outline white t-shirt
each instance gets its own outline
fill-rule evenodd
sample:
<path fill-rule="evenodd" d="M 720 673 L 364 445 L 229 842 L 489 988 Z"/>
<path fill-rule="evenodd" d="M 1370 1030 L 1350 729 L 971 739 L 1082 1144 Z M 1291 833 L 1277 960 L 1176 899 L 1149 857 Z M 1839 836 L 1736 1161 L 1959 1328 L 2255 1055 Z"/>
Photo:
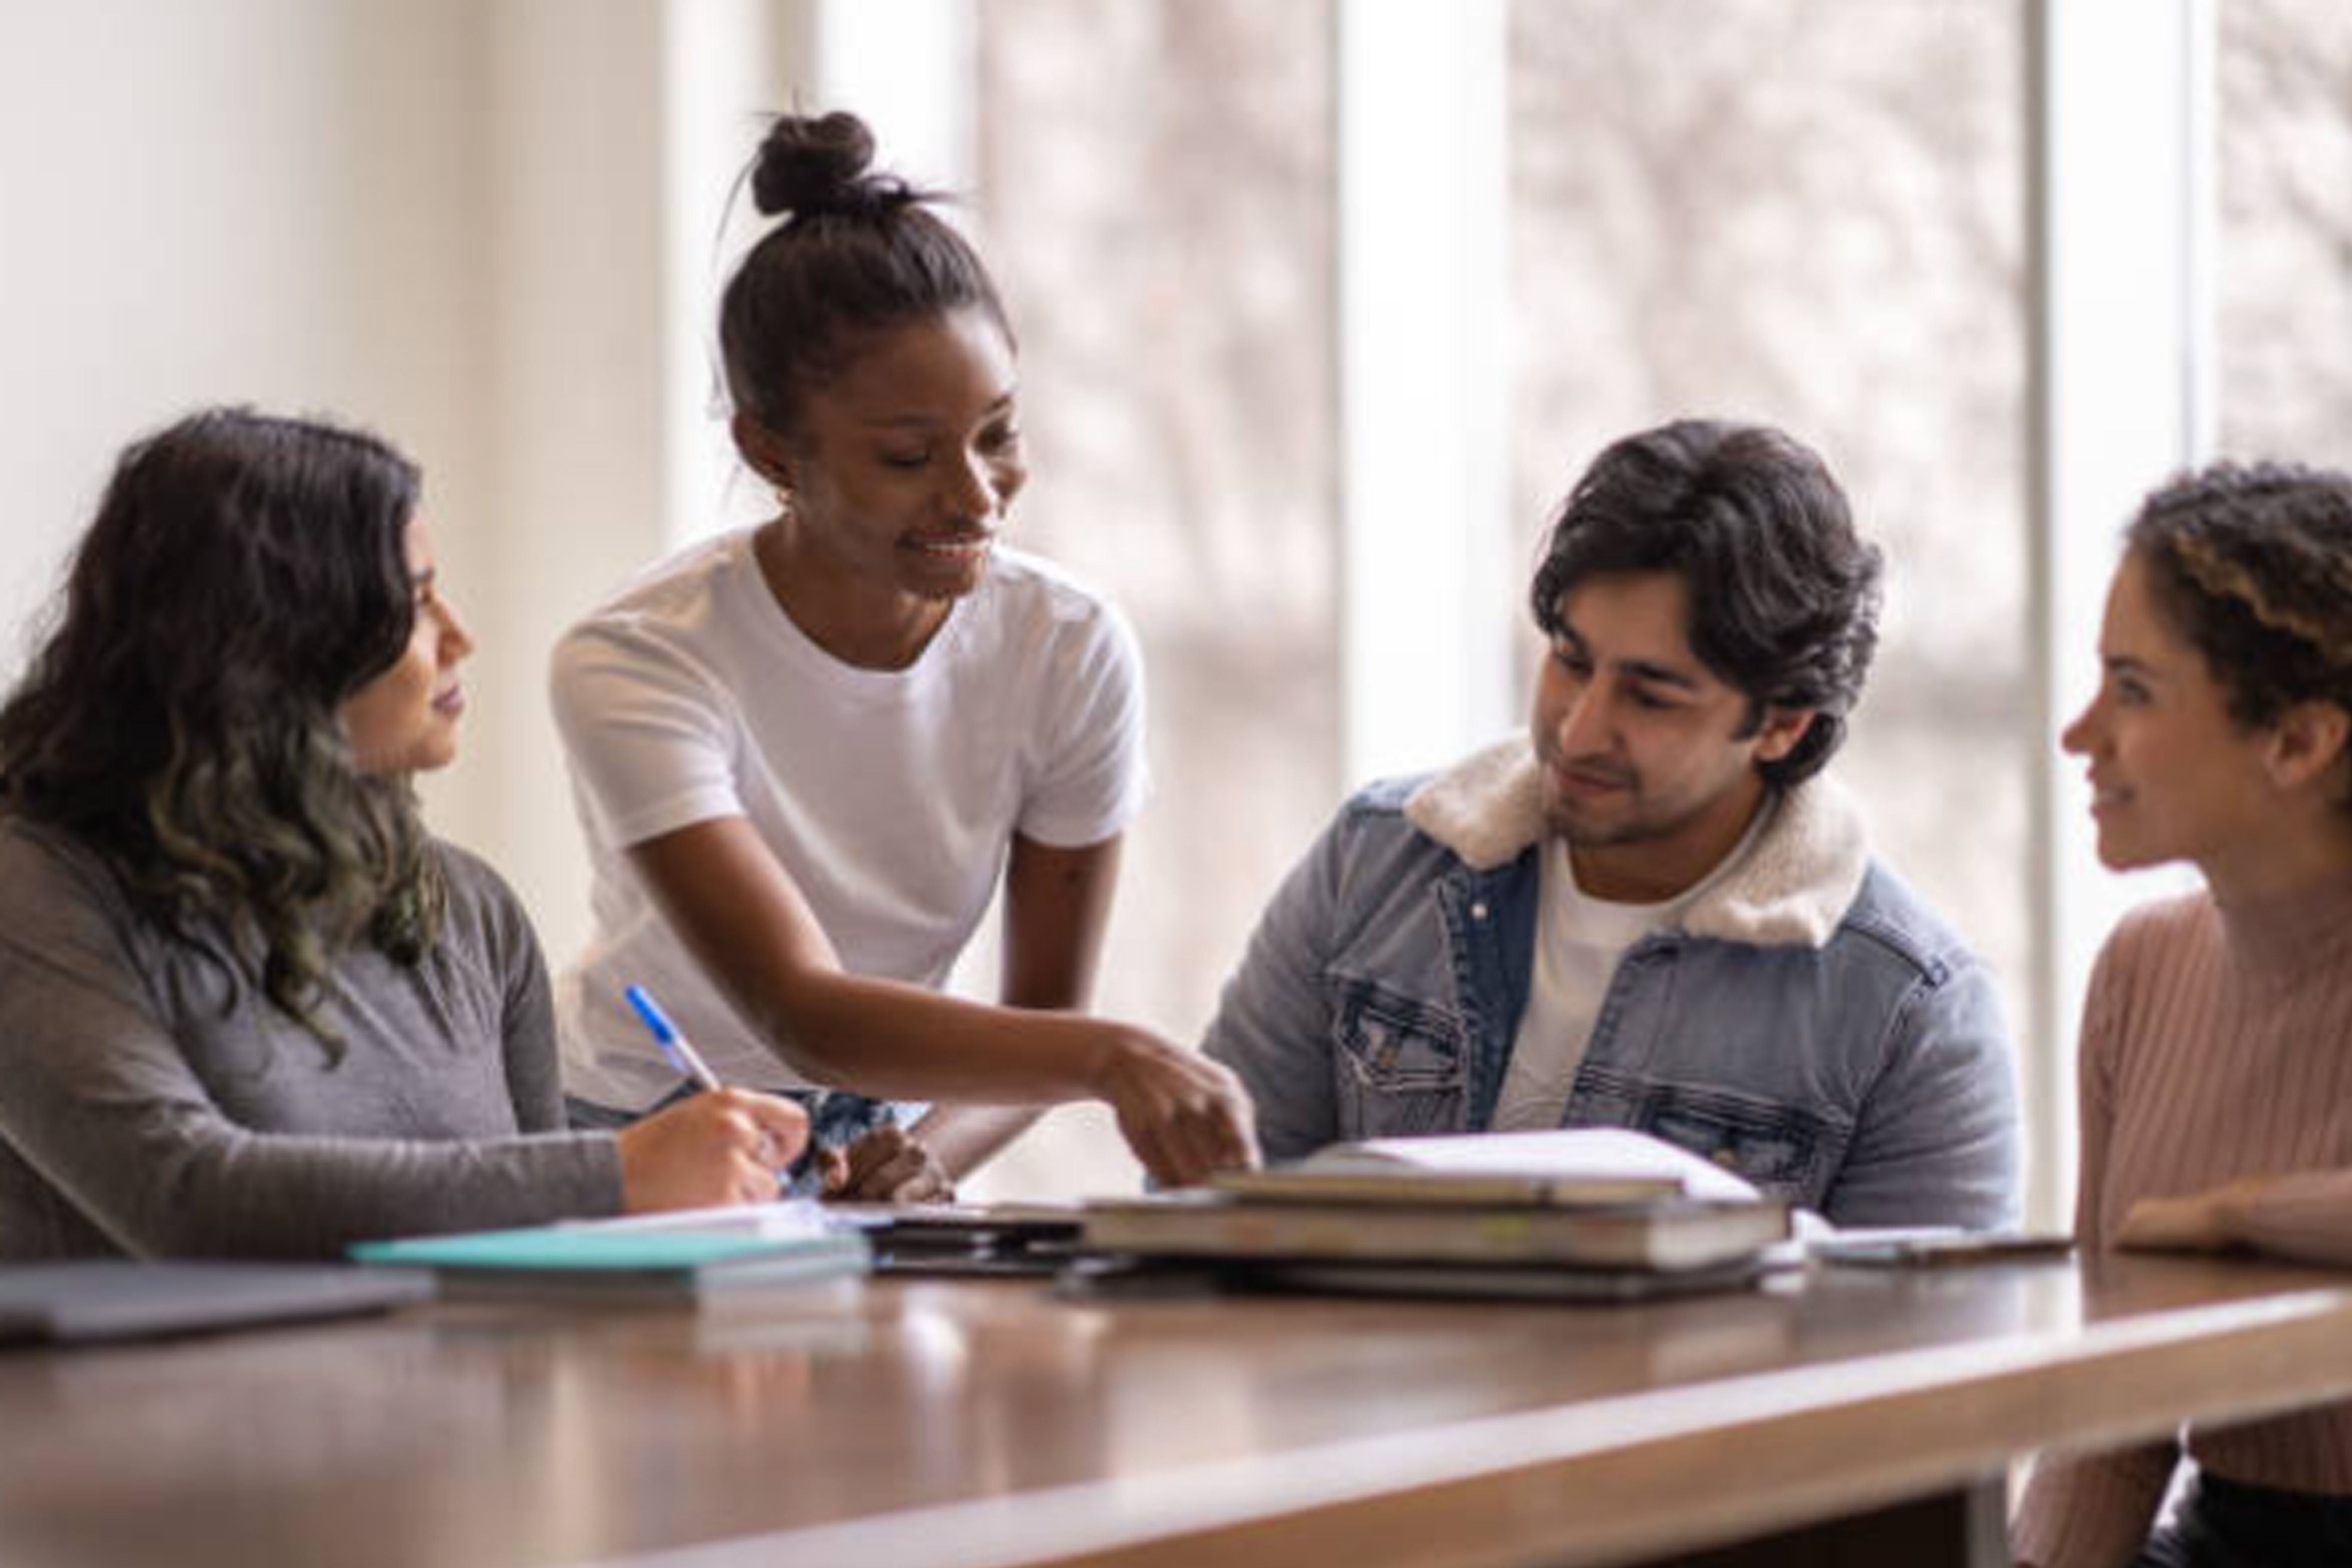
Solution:
<path fill-rule="evenodd" d="M 1549 835 L 1540 852 L 1538 923 L 1528 994 L 1490 1126 L 1496 1131 L 1559 1128 L 1611 982 L 1625 952 L 1647 933 L 1677 928 L 1691 907 L 1744 858 L 1770 811 L 1760 810 L 1741 840 L 1707 876 L 1672 900 L 1649 905 L 1601 900 L 1584 892 L 1577 881 L 1569 844 L 1560 835 Z"/>
<path fill-rule="evenodd" d="M 919 659 L 902 671 L 860 669 L 835 659 L 799 630 L 767 588 L 746 530 L 696 545 L 648 569 L 564 636 L 552 658 L 551 694 L 592 859 L 593 936 L 554 990 L 568 1092 L 619 1110 L 645 1109 L 678 1084 L 623 998 L 627 984 L 646 986 L 725 1081 L 779 1088 L 803 1083 L 736 1013 L 661 917 L 625 854 L 629 847 L 704 820 L 742 816 L 785 866 L 849 972 L 938 987 L 988 908 L 1014 833 L 1056 847 L 1095 844 L 1122 832 L 1147 794 L 1141 664 L 1131 631 L 1110 605 L 1041 561 L 1000 547 L 976 591 L 959 602 Z"/>

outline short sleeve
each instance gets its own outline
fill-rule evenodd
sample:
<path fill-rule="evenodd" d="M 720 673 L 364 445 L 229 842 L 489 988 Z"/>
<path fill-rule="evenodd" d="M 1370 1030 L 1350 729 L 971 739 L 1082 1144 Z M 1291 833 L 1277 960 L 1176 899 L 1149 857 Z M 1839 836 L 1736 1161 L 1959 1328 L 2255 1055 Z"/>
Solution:
<path fill-rule="evenodd" d="M 550 669 L 550 699 L 573 779 L 598 835 L 615 848 L 625 848 L 696 823 L 742 813 L 743 806 L 735 780 L 740 727 L 732 699 L 719 680 L 686 654 L 627 626 L 591 621 L 574 628 L 558 643 Z"/>
<path fill-rule="evenodd" d="M 1145 752 L 1146 698 L 1141 658 L 1133 632 L 1115 607 L 1094 600 L 1084 616 L 1067 625 L 1056 644 L 1046 690 L 1042 755 L 1015 826 L 1023 836 L 1050 847 L 1076 847 L 1103 841 L 1125 830 L 1149 796 L 1149 773 Z"/>

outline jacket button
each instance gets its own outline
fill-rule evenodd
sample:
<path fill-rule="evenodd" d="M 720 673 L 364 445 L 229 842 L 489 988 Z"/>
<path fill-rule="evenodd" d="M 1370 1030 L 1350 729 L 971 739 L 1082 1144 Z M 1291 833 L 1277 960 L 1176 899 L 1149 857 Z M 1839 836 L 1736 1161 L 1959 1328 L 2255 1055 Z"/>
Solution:
<path fill-rule="evenodd" d="M 1483 901 L 1477 901 L 1471 906 L 1470 912 L 1473 919 L 1478 921 L 1485 921 L 1488 914 L 1488 906 Z"/>

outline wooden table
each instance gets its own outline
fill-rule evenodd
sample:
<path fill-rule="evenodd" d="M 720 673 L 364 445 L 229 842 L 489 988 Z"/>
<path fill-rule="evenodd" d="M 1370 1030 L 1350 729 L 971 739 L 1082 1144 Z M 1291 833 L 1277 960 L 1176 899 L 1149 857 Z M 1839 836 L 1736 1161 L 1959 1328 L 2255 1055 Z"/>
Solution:
<path fill-rule="evenodd" d="M 2073 1262 L 2017 1263 L 1928 1272 L 1815 1271 L 1752 1292 L 1629 1309 L 1259 1299 L 1066 1303 L 1028 1283 L 845 1282 L 719 1310 L 560 1311 L 532 1305 L 440 1304 L 379 1320 L 141 1347 L 0 1354 L 0 1562 L 20 1568 L 169 1563 L 175 1568 L 570 1563 L 628 1559 L 675 1568 L 916 1564 L 1550 1565 L 1641 1562 L 1859 1514 L 1843 1533 L 1925 1529 L 1944 1556 L 1906 1545 L 1902 1563 L 1997 1561 L 1998 1482 L 2010 1458 L 2048 1440 L 2088 1446 L 2162 1433 L 2183 1418 L 2263 1413 L 2352 1393 L 2352 1291 L 2346 1278 L 2254 1265 L 2141 1259 L 2084 1276 Z"/>

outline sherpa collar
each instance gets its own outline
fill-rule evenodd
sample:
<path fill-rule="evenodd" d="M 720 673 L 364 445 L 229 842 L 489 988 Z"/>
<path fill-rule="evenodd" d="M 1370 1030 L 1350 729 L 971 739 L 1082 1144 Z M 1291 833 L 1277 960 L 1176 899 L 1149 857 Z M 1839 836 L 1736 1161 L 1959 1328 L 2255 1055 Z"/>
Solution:
<path fill-rule="evenodd" d="M 1691 905 L 1682 923 L 1688 934 L 1760 946 L 1823 945 L 1855 898 L 1869 867 L 1869 848 L 1860 812 L 1843 787 L 1825 775 L 1817 775 L 1785 794 L 1741 862 Z M 1477 870 L 1491 870 L 1516 858 L 1545 833 L 1538 765 L 1528 739 L 1519 735 L 1486 747 L 1416 788 L 1404 805 L 1408 821 Z"/>

